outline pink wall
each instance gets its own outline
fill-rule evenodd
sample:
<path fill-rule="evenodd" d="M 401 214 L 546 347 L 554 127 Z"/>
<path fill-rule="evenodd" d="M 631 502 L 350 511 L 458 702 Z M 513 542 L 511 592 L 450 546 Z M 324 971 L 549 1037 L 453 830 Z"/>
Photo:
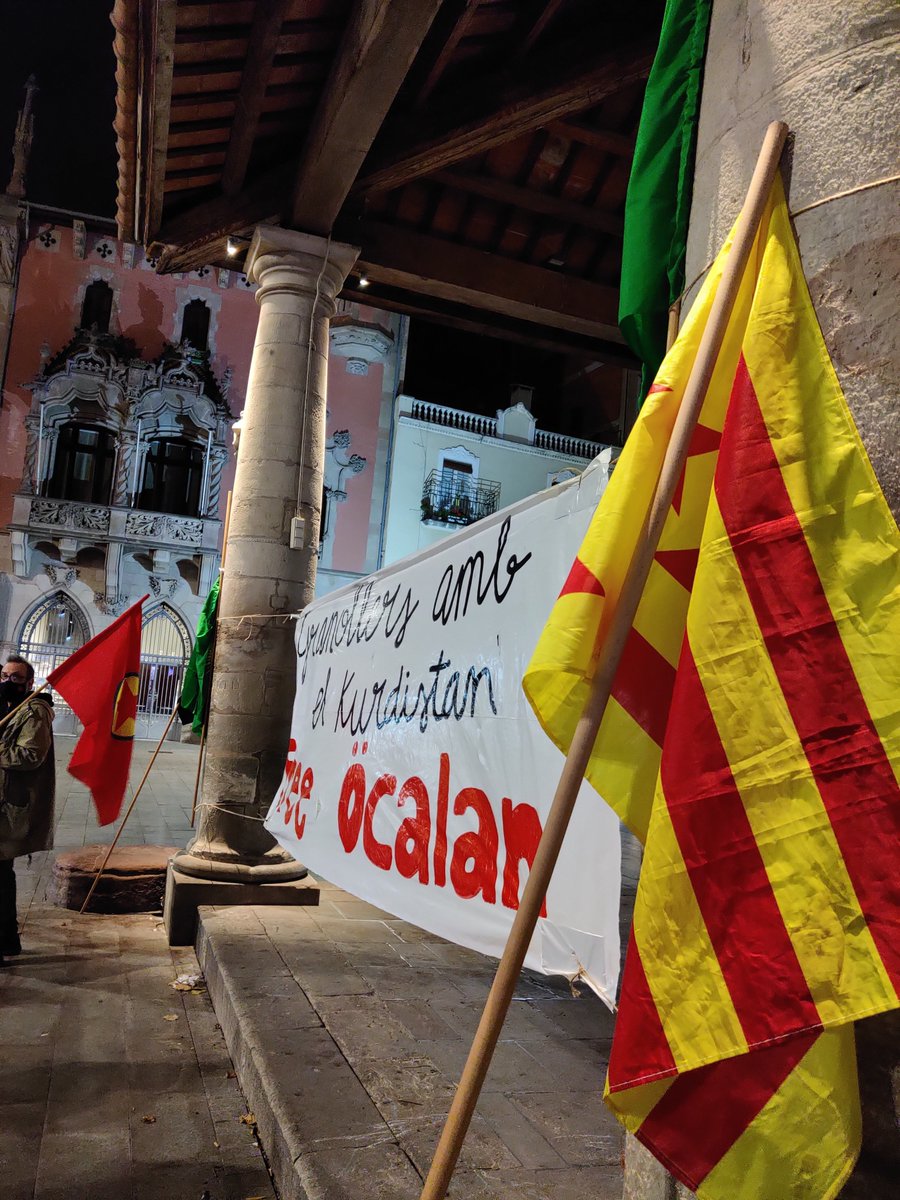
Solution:
<path fill-rule="evenodd" d="M 365 562 L 378 441 L 378 427 L 384 380 L 384 367 L 382 363 L 372 363 L 366 376 L 350 375 L 346 369 L 346 359 L 333 355 L 329 361 L 327 430 L 329 434 L 342 429 L 349 429 L 352 436 L 350 452 L 366 457 L 366 469 L 356 477 L 347 472 L 343 477 L 348 500 L 336 506 L 335 538 L 332 568 L 339 571 L 361 571 Z"/>
<path fill-rule="evenodd" d="M 0 417 L 0 529 L 11 520 L 12 498 L 20 486 L 25 454 L 25 420 L 31 404 L 31 394 L 23 385 L 39 373 L 43 342 L 55 356 L 70 340 L 80 319 L 83 291 L 95 279 L 104 279 L 115 291 L 110 329 L 135 341 L 139 356 L 150 361 L 160 354 L 166 341 L 177 342 L 180 337 L 179 309 L 189 299 L 202 298 L 211 308 L 210 344 L 213 371 L 220 380 L 227 366 L 233 369 L 229 403 L 236 419 L 244 404 L 257 318 L 256 298 L 237 272 L 223 273 L 224 287 L 215 268 L 178 277 L 156 275 L 139 246 L 134 249 L 133 266 L 126 266 L 123 257 L 129 249 L 110 236 L 88 230 L 83 260 L 73 254 L 73 233 L 70 228 L 33 221 L 29 241 L 22 259 Z M 334 570 L 364 571 L 385 370 L 380 363 L 372 363 L 367 376 L 354 376 L 346 372 L 346 359 L 334 355 L 330 361 L 328 393 L 328 432 L 348 428 L 352 436 L 351 452 L 367 458 L 366 469 L 360 476 L 344 475 L 349 499 L 335 508 Z M 220 517 L 224 518 L 226 497 L 234 479 L 234 460 L 230 459 L 222 484 Z M 367 323 L 388 325 L 384 313 L 360 305 L 359 319 Z"/>
<path fill-rule="evenodd" d="M 0 417 L 0 527 L 10 520 L 13 495 L 20 487 L 25 451 L 25 418 L 31 405 L 31 394 L 23 385 L 39 373 L 42 343 L 48 343 L 53 356 L 69 342 L 79 321 L 84 288 L 95 279 L 102 279 L 113 288 L 114 297 L 110 331 L 133 339 L 142 358 L 152 360 L 160 354 L 166 341 L 178 341 L 181 321 L 177 318 L 180 302 L 197 297 L 208 303 L 213 311 L 211 327 L 212 368 L 219 379 L 229 365 L 233 372 L 229 402 L 236 418 L 243 406 L 258 311 L 252 291 L 240 285 L 237 273 L 228 272 L 229 286 L 221 287 L 214 269 L 201 277 L 196 271 L 182 277 L 157 275 L 146 263 L 141 248 L 136 248 L 132 268 L 123 263 L 123 244 L 108 236 L 88 231 L 84 259 L 74 257 L 72 229 L 34 224 L 21 264 Z M 224 516 L 225 498 L 233 480 L 234 464 L 230 461 L 223 480 L 220 516 Z M 39 240 L 48 228 L 57 243 L 48 248 Z M 104 246 L 113 252 L 104 256 L 101 251 Z"/>

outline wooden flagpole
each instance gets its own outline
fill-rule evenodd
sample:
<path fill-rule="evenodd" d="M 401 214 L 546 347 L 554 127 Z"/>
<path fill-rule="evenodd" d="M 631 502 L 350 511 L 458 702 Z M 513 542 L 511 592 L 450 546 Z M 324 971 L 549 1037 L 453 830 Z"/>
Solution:
<path fill-rule="evenodd" d="M 785 124 L 775 121 L 768 126 L 731 247 L 674 426 L 653 499 L 615 609 L 584 710 L 578 722 L 520 904 L 421 1194 L 421 1200 L 444 1200 L 514 991 L 608 701 L 612 685 L 644 588 L 716 362 L 741 281 L 774 179 L 788 130 Z"/>
<path fill-rule="evenodd" d="M 197 804 L 201 780 L 201 775 L 206 736 L 207 728 L 207 721 L 205 720 L 201 730 L 198 759 L 192 803 L 190 823 L 192 829 L 195 823 Z"/>
<path fill-rule="evenodd" d="M 79 912 L 84 913 L 115 848 L 157 757 L 167 736 L 178 711 L 178 701 L 175 705 L 157 746 L 150 760 L 112 843 L 93 881 Z"/>
<path fill-rule="evenodd" d="M 31 691 L 23 700 L 0 719 L 0 728 L 7 724 L 15 714 L 29 702 L 32 697 L 48 689 L 50 685 L 46 681 L 37 688 Z"/>
<path fill-rule="evenodd" d="M 192 804 L 190 824 L 194 827 L 204 759 L 204 751 L 209 715 L 207 711 L 202 727 L 197 769 Z M 223 528 L 223 543 L 219 569 L 220 591 L 217 597 L 213 618 L 217 623 L 217 616 L 221 591 L 221 580 L 224 569 L 227 550 L 233 492 L 229 489 L 226 500 L 226 510 Z M 213 668 L 215 653 L 215 640 L 210 657 L 209 670 Z"/>

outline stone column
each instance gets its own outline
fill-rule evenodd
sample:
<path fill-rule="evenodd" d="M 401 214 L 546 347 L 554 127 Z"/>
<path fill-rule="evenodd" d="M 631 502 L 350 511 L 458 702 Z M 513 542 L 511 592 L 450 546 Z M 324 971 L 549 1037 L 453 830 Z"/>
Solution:
<path fill-rule="evenodd" d="M 286 756 L 295 686 L 294 622 L 289 618 L 314 597 L 323 470 L 328 334 L 336 297 L 359 251 L 315 236 L 263 226 L 255 234 L 247 260 L 247 274 L 257 284 L 260 311 L 242 424 L 221 600 L 202 802 L 218 807 L 203 807 L 197 838 L 172 864 L 181 873 L 205 879 L 254 883 L 288 881 L 302 877 L 306 870 L 279 849 L 259 821 L 245 818 L 263 816 L 277 789 Z M 292 519 L 299 514 L 303 519 L 302 544 L 291 548 Z"/>
<path fill-rule="evenodd" d="M 38 447 L 39 417 L 31 412 L 25 419 L 24 423 L 26 432 L 25 462 L 20 491 L 24 494 L 39 494 L 39 481 L 37 477 L 37 457 Z"/>
<path fill-rule="evenodd" d="M 14 311 L 17 269 L 22 230 L 22 215 L 17 201 L 9 195 L 0 194 L 0 387 L 5 381 L 5 372 Z"/>
<path fill-rule="evenodd" d="M 118 449 L 113 490 L 113 504 L 119 506 L 127 506 L 130 501 L 134 459 L 136 444 L 136 433 L 131 430 L 120 430 L 118 437 Z"/>
<path fill-rule="evenodd" d="M 896 398 L 900 334 L 896 320 L 900 258 L 900 184 L 894 182 L 867 189 L 865 185 L 897 174 L 897 58 L 900 47 L 900 13 L 894 0 L 872 0 L 856 5 L 836 5 L 827 0 L 717 0 L 713 6 L 700 121 L 686 273 L 692 281 L 716 253 L 740 207 L 768 121 L 787 121 L 794 141 L 783 163 L 783 174 L 807 281 L 830 355 L 889 504 L 900 518 L 900 410 Z M 864 1129 L 863 1150 L 858 1167 L 841 1192 L 841 1200 L 891 1194 L 890 1180 L 900 1178 L 900 1146 L 896 1135 L 897 1105 L 890 1078 L 900 1070 L 900 1020 L 897 1011 L 856 1024 Z M 692 1195 L 669 1179 L 661 1167 L 628 1150 L 625 1195 L 630 1200 Z"/>
<path fill-rule="evenodd" d="M 214 519 L 218 516 L 221 488 L 221 482 L 228 455 L 227 449 L 223 446 L 218 446 L 214 444 L 212 449 L 207 490 L 207 499 L 205 510 L 201 515 L 205 517 Z"/>

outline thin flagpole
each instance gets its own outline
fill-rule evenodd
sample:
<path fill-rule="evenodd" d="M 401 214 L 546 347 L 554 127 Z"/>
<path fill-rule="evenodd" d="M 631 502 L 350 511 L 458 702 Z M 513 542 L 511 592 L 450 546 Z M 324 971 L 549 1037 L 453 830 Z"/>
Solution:
<path fill-rule="evenodd" d="M 159 753 L 171 727 L 178 710 L 177 701 L 153 754 L 110 847 L 95 877 L 79 912 L 84 913 L 115 848 Z"/>
<path fill-rule="evenodd" d="M 579 719 L 521 901 L 419 1200 L 444 1200 L 524 961 L 610 695 L 612 685 L 645 585 L 717 359 L 758 227 L 777 171 L 788 128 L 781 121 L 769 124 L 731 247 L 674 426 L 653 499 L 615 609 L 582 715 Z"/>
<path fill-rule="evenodd" d="M 195 823 L 197 804 L 201 781 L 204 758 L 204 751 L 209 715 L 207 711 L 202 727 L 197 770 L 193 797 L 190 824 L 193 829 Z M 223 528 L 223 546 L 219 572 L 220 581 L 224 569 L 232 503 L 232 491 L 228 490 L 226 502 L 226 510 Z M 215 646 L 214 642 L 210 658 L 209 667 L 211 671 L 214 665 Z M 217 598 L 213 619 L 217 621 L 219 598 Z"/>
<path fill-rule="evenodd" d="M 195 823 L 197 804 L 201 780 L 201 776 L 207 728 L 207 721 L 205 720 L 202 727 L 200 740 L 198 760 L 192 804 L 190 823 L 192 829 Z"/>
<path fill-rule="evenodd" d="M 32 691 L 14 708 L 9 711 L 0 721 L 0 729 L 9 722 L 14 715 L 30 701 L 32 697 L 50 688 L 49 682 L 45 682 Z"/>

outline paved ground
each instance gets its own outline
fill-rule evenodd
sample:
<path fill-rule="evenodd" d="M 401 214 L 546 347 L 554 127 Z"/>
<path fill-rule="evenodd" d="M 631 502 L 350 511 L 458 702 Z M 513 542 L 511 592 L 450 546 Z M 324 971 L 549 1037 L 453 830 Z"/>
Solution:
<path fill-rule="evenodd" d="M 4 1200 L 270 1200 L 276 1194 L 254 1135 L 255 1124 L 285 1200 L 416 1200 L 493 973 L 493 962 L 432 937 L 326 885 L 319 910 L 274 908 L 204 910 L 201 954 L 209 985 L 185 993 L 171 989 L 177 976 L 201 971 L 192 951 L 169 951 L 157 916 L 85 917 L 49 906 L 44 899 L 52 862 L 50 853 L 18 864 L 25 955 L 0 973 L 0 1192 Z M 613 1019 L 590 994 L 578 998 L 538 976 L 524 975 L 450 1193 L 461 1200 L 618 1200 L 622 1189 L 621 1134 L 599 1100 Z M 123 841 L 176 844 L 187 842 L 197 749 L 170 742 L 159 757 Z M 87 792 L 63 770 L 73 741 L 58 739 L 58 849 L 110 839 L 113 829 L 98 830 Z M 153 746 L 137 744 L 131 780 L 139 781 Z"/>
<path fill-rule="evenodd" d="M 199 747 L 167 741 L 159 754 L 120 840 L 122 844 L 157 844 L 184 845 L 191 838 L 190 813 Z M 108 843 L 115 834 L 116 824 L 100 828 L 87 789 L 66 772 L 65 767 L 76 741 L 74 737 L 57 737 L 56 742 L 57 786 L 56 814 L 57 818 L 56 849 L 64 849 L 91 843 Z M 122 810 L 127 807 L 156 747 L 156 742 L 141 741 L 134 744 L 130 785 Z"/>
<path fill-rule="evenodd" d="M 248 1114 L 210 999 L 202 983 L 195 991 L 179 992 L 170 987 L 179 975 L 200 975 L 193 951 L 169 951 L 158 916 L 86 917 L 50 906 L 43 900 L 53 855 L 18 860 L 19 907 L 25 953 L 0 972 L 0 1191 L 4 1200 L 246 1200 L 250 1197 L 274 1199 L 275 1193 Z M 128 828 L 127 840 L 182 843 L 188 826 L 183 801 L 191 796 L 197 749 L 174 744 L 170 753 L 161 755 Z M 110 839 L 111 829 L 97 829 L 88 794 L 63 771 L 73 740 L 59 739 L 58 848 Z M 132 778 L 139 780 L 153 746 L 137 744 Z"/>
<path fill-rule="evenodd" d="M 199 953 L 227 1040 L 284 1200 L 417 1200 L 493 976 L 494 964 L 479 954 L 451 945 L 325 884 L 319 908 L 202 909 Z M 614 1020 L 606 1008 L 588 992 L 576 999 L 567 986 L 523 973 L 449 1195 L 457 1200 L 621 1200 L 623 1133 L 600 1099 Z"/>

